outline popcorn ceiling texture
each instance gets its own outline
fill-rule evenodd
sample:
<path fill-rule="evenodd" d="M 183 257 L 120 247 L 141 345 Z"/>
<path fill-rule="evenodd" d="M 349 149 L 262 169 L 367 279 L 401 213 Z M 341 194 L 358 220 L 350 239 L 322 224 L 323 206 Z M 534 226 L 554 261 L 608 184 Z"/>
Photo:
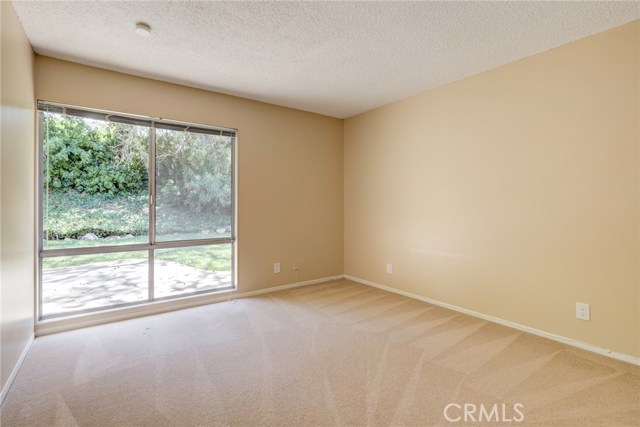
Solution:
<path fill-rule="evenodd" d="M 13 1 L 17 14 L 36 52 L 43 55 L 239 96 L 341 118 L 352 116 L 406 97 L 531 55 L 640 18 L 640 2 L 260 2 L 57 2 Z M 138 37 L 134 30 L 136 21 L 148 22 L 152 28 L 151 38 Z"/>

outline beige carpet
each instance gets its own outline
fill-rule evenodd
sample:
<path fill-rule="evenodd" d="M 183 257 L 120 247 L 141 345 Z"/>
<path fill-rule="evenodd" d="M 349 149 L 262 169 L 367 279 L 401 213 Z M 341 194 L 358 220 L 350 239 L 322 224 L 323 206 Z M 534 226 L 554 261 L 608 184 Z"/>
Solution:
<path fill-rule="evenodd" d="M 365 426 L 640 426 L 640 368 L 461 314 L 348 281 L 339 281 L 101 326 L 37 338 L 1 410 L 1 426 Z M 474 411 L 475 421 L 462 419 L 465 404 Z M 481 403 L 492 421 L 477 422 Z M 525 420 L 517 423 L 516 403 Z"/>

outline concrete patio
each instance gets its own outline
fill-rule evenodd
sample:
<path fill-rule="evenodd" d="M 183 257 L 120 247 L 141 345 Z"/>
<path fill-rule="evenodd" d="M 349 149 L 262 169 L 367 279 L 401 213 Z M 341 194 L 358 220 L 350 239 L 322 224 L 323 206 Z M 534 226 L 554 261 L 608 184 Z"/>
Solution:
<path fill-rule="evenodd" d="M 145 302 L 148 297 L 148 262 L 144 259 L 133 259 L 103 262 L 74 266 L 44 269 L 42 288 L 42 314 L 45 316 L 101 307 L 106 307 L 135 302 Z M 200 291 L 226 288 L 231 285 L 231 271 L 212 271 L 195 268 L 172 261 L 156 260 L 154 269 L 155 281 L 155 298 L 185 295 Z"/>

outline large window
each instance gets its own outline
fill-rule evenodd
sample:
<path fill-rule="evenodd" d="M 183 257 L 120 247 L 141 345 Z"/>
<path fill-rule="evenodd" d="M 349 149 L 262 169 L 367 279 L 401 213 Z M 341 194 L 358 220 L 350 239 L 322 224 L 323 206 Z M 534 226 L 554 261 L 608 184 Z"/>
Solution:
<path fill-rule="evenodd" d="M 39 317 L 44 318 L 66 315 L 235 288 L 234 178 L 235 130 L 77 108 L 39 101 L 40 168 L 39 263 Z"/>

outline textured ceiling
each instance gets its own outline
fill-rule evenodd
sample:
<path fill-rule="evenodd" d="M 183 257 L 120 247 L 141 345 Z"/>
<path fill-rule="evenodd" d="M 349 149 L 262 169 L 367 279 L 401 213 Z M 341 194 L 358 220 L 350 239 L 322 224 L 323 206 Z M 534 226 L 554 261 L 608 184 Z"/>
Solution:
<path fill-rule="evenodd" d="M 60 2 L 14 1 L 15 8 L 36 53 L 100 67 L 235 95 L 341 118 L 348 117 L 403 98 L 640 18 L 640 2 L 240 2 L 167 2 L 163 1 L 113 2 L 106 1 Z M 136 21 L 145 21 L 152 26 L 152 36 L 144 38 L 134 32 Z"/>

